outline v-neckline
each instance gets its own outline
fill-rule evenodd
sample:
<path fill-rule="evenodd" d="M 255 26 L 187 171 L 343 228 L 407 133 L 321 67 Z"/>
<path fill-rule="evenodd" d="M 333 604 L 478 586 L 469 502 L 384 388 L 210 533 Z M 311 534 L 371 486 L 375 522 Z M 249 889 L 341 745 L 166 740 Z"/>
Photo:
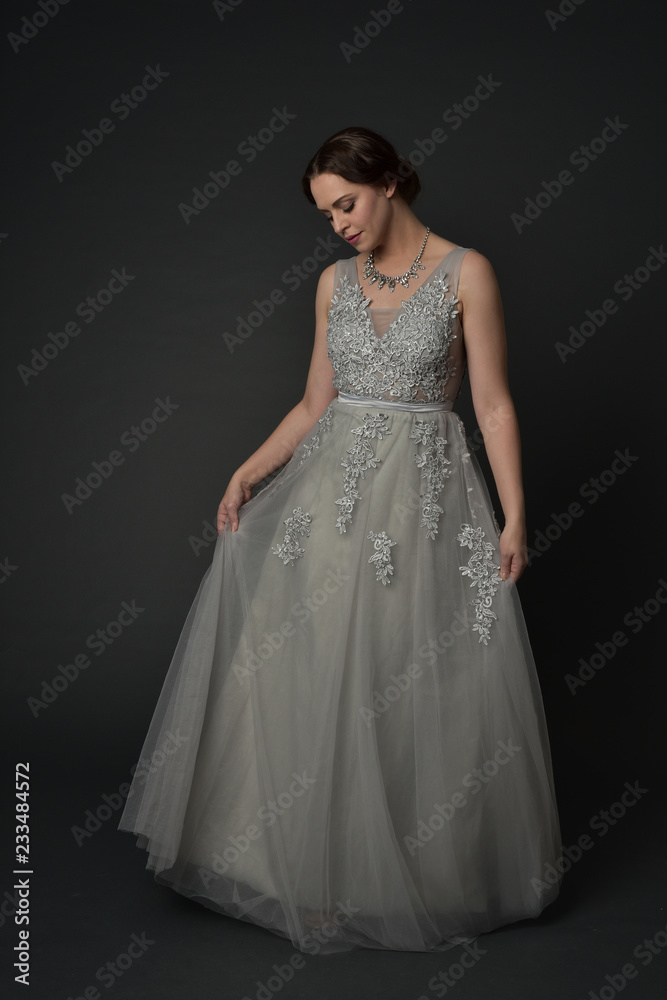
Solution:
<path fill-rule="evenodd" d="M 431 271 L 424 280 L 413 292 L 413 293 L 401 302 L 398 307 L 373 307 L 369 305 L 370 300 L 365 296 L 363 288 L 359 280 L 356 259 L 353 259 L 355 281 L 364 299 L 364 314 L 369 322 L 371 331 L 374 337 L 377 341 L 381 341 L 385 339 L 394 325 L 406 304 L 414 298 L 426 285 L 430 283 L 433 277 L 448 257 L 457 250 L 462 248 L 458 245 L 448 252 Z M 375 330 L 372 316 L 369 314 L 375 311 L 392 311 L 396 313 L 395 317 L 390 321 L 383 335 L 378 336 Z"/>

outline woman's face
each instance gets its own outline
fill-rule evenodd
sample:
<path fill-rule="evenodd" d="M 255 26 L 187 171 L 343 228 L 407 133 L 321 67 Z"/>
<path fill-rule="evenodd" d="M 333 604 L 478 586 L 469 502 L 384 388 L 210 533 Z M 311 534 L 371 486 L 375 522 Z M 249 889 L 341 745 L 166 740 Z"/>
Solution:
<path fill-rule="evenodd" d="M 368 253 L 382 241 L 391 217 L 390 197 L 397 185 L 394 179 L 388 187 L 378 187 L 350 182 L 336 174 L 322 173 L 312 179 L 310 185 L 317 207 L 330 222 L 335 232 L 360 252 Z"/>

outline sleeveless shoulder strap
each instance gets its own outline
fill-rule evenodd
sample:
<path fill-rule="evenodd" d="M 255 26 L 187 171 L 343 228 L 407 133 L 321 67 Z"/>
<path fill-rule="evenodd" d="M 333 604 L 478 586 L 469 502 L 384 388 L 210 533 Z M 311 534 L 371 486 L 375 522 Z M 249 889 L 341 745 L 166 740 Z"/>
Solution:
<path fill-rule="evenodd" d="M 355 280 L 355 273 L 356 267 L 355 258 L 344 258 L 336 261 L 334 275 L 334 293 L 337 292 L 339 283 L 343 275 L 347 275 L 353 284 Z"/>
<path fill-rule="evenodd" d="M 468 247 L 460 247 L 458 252 L 452 253 L 449 263 L 445 271 L 448 288 L 448 296 L 457 295 L 461 265 L 464 257 L 468 250 L 475 249 Z"/>

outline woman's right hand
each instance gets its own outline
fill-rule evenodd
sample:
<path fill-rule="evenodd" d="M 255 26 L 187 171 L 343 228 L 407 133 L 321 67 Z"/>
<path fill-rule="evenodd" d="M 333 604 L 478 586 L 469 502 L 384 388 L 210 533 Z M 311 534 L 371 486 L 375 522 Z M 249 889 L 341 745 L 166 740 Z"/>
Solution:
<path fill-rule="evenodd" d="M 219 506 L 217 516 L 217 529 L 219 535 L 223 530 L 228 520 L 233 531 L 237 530 L 239 525 L 238 510 L 245 503 L 251 499 L 252 491 L 252 485 L 246 481 L 232 477 Z"/>

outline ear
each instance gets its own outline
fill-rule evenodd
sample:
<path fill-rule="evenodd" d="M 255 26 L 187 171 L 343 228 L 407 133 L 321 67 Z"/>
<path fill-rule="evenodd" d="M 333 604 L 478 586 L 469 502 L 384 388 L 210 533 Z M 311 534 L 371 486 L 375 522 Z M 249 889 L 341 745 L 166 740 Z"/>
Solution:
<path fill-rule="evenodd" d="M 394 174 L 387 172 L 382 180 L 376 186 L 378 193 L 382 192 L 386 198 L 391 198 L 396 191 L 398 179 Z"/>
<path fill-rule="evenodd" d="M 389 182 L 385 182 L 383 185 L 385 192 L 386 198 L 391 198 L 394 194 L 396 190 L 398 181 L 394 175 Z"/>

